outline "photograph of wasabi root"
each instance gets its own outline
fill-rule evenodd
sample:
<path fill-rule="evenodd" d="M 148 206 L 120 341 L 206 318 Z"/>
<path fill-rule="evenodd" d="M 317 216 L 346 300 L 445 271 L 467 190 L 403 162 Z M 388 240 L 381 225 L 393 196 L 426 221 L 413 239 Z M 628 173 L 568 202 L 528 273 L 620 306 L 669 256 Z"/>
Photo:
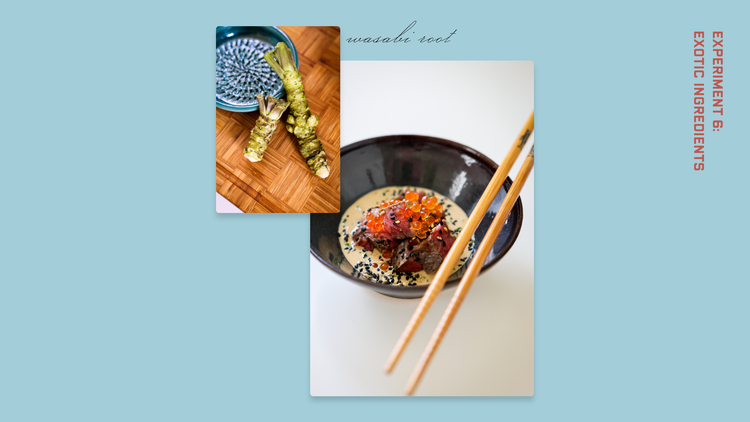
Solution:
<path fill-rule="evenodd" d="M 287 120 L 286 129 L 297 137 L 299 150 L 311 171 L 321 178 L 326 178 L 330 173 L 330 169 L 322 143 L 316 134 L 315 128 L 319 122 L 319 118 L 311 113 L 301 79 L 301 74 L 296 67 L 292 53 L 285 43 L 281 42 L 276 45 L 274 50 L 265 53 L 264 57 L 271 67 L 281 78 L 287 95 L 287 100 L 290 104 L 290 113 Z"/>
<path fill-rule="evenodd" d="M 244 156 L 252 162 L 257 162 L 262 160 L 264 152 L 270 141 L 278 122 L 282 115 L 289 105 L 287 101 L 269 96 L 264 99 L 263 95 L 257 94 L 260 115 L 257 120 L 255 125 L 251 132 L 248 142 L 244 150 Z"/>

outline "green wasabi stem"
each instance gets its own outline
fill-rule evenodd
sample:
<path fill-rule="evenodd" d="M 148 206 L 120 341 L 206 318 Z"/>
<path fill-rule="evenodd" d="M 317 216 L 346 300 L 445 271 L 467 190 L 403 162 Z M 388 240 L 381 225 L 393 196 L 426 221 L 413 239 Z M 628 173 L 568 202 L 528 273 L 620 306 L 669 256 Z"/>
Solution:
<path fill-rule="evenodd" d="M 279 120 L 289 105 L 287 101 L 269 96 L 264 100 L 263 95 L 257 94 L 260 115 L 257 120 L 256 124 L 252 130 L 247 144 L 244 150 L 244 156 L 252 162 L 257 162 L 261 160 Z"/>
<path fill-rule="evenodd" d="M 319 177 L 325 178 L 330 174 L 330 170 L 323 144 L 317 137 L 315 128 L 319 122 L 319 118 L 311 113 L 306 95 L 305 95 L 300 73 L 295 65 L 292 53 L 285 43 L 281 42 L 276 45 L 275 50 L 267 52 L 264 56 L 265 59 L 282 80 L 290 106 L 290 113 L 287 120 L 286 129 L 297 137 L 299 149 L 309 168 Z"/>

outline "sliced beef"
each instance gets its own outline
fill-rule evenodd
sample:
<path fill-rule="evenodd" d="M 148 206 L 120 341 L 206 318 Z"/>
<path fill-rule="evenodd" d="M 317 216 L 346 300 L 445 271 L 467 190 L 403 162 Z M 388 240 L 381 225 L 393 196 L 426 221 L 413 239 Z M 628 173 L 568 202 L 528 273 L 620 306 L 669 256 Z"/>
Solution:
<path fill-rule="evenodd" d="M 447 223 L 443 220 L 434 228 L 430 236 L 431 239 L 438 243 L 439 252 L 442 257 L 445 257 L 455 241 L 456 238 L 452 235 L 448 227 L 447 228 Z"/>
<path fill-rule="evenodd" d="M 392 267 L 398 272 L 417 272 L 423 269 L 422 265 L 419 261 L 418 254 L 414 252 L 414 247 L 419 244 L 418 239 L 413 238 L 402 241 L 397 247 L 393 254 L 391 261 Z"/>
<path fill-rule="evenodd" d="M 403 214 L 405 207 L 403 203 L 399 203 L 385 208 L 384 226 L 386 231 L 395 239 L 402 239 L 415 236 L 414 232 L 411 228 L 408 218 L 402 218 L 398 217 L 399 212 Z"/>
<path fill-rule="evenodd" d="M 383 252 L 389 249 L 392 249 L 396 247 L 398 243 L 398 241 L 392 238 L 389 234 L 384 232 L 377 233 L 379 234 L 374 234 L 366 233 L 366 235 L 369 239 L 373 246 Z"/>
<path fill-rule="evenodd" d="M 363 247 L 367 251 L 373 251 L 373 246 L 369 239 L 366 235 L 367 230 L 366 223 L 366 212 L 361 218 L 351 236 L 352 241 L 355 246 Z"/>
<path fill-rule="evenodd" d="M 367 251 L 371 251 L 376 248 L 382 251 L 395 248 L 398 242 L 394 238 L 388 231 L 374 233 L 369 230 L 366 225 L 367 221 L 365 213 L 360 220 L 356 229 L 352 236 L 352 240 L 356 246 L 362 247 Z M 376 212 L 380 209 L 376 207 L 367 211 Z"/>
<path fill-rule="evenodd" d="M 369 252 L 370 252 L 374 249 L 373 245 L 370 241 L 369 237 L 365 235 L 363 231 L 358 230 L 356 233 L 351 236 L 355 246 L 358 246 Z"/>
<path fill-rule="evenodd" d="M 399 244 L 392 258 L 392 265 L 398 272 L 413 272 L 423 270 L 428 273 L 432 273 L 436 272 L 455 240 L 445 224 L 442 222 L 432 229 L 432 231 L 428 237 L 421 241 L 414 239 L 405 240 Z"/>

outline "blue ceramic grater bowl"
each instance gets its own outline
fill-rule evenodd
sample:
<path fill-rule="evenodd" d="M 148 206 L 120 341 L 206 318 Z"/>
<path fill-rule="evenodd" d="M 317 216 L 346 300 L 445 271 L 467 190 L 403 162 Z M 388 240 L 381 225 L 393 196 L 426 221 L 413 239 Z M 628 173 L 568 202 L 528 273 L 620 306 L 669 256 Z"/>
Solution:
<path fill-rule="evenodd" d="M 251 112 L 258 109 L 257 94 L 270 95 L 282 99 L 285 93 L 281 79 L 274 72 L 262 56 L 267 52 L 272 50 L 278 42 L 284 42 L 291 50 L 295 61 L 295 65 L 299 66 L 297 50 L 289 37 L 278 27 L 229 27 L 218 26 L 216 30 L 216 106 L 225 110 L 237 112 Z"/>

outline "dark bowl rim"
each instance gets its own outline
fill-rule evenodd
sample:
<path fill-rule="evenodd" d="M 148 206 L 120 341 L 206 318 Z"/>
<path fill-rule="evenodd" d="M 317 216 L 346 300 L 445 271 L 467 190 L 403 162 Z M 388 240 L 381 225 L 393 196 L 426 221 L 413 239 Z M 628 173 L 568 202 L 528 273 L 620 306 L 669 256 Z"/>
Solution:
<path fill-rule="evenodd" d="M 348 145 L 340 149 L 340 160 L 343 160 L 344 155 L 357 149 L 374 144 L 393 142 L 393 138 L 402 137 L 416 138 L 424 142 L 430 142 L 468 153 L 495 172 L 499 166 L 493 160 L 475 149 L 459 143 L 441 138 L 421 135 L 406 135 L 388 135 L 366 139 Z M 518 216 L 518 224 L 516 230 L 512 233 L 510 242 L 506 248 L 488 263 L 485 263 L 480 271 L 480 275 L 490 269 L 508 253 L 519 236 L 523 223 L 523 208 L 520 195 L 511 212 L 516 211 Z M 328 263 L 314 251 L 311 244 L 310 253 L 320 262 L 335 273 L 371 289 L 373 282 L 358 278 L 344 272 Z M 397 286 L 385 284 L 378 284 L 378 290 L 394 291 L 394 293 L 407 291 L 411 292 L 426 291 L 430 284 L 418 286 Z M 456 286 L 461 279 L 445 282 L 444 290 Z M 508 190 L 513 180 L 508 176 L 502 185 Z M 379 291 L 379 293 L 396 298 L 400 297 Z"/>
<path fill-rule="evenodd" d="M 249 27 L 272 28 L 278 32 L 286 41 L 292 52 L 295 60 L 295 64 L 299 69 L 299 59 L 296 47 L 288 34 L 287 34 L 277 26 L 216 26 L 217 36 L 220 28 L 245 28 Z M 216 107 L 227 111 L 245 113 L 253 112 L 258 110 L 258 105 L 254 106 L 237 106 L 229 104 L 216 98 Z M 285 95 L 285 90 L 282 84 L 280 94 Z M 228 37 L 223 39 L 225 40 L 230 38 Z"/>

